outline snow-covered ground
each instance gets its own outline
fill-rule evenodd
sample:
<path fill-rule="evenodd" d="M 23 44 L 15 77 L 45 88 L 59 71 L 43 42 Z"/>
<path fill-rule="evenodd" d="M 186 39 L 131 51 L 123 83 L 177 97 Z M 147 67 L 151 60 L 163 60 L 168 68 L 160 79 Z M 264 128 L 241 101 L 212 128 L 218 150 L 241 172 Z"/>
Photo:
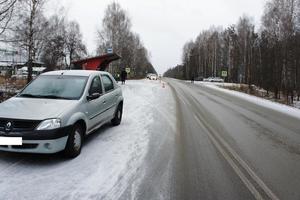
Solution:
<path fill-rule="evenodd" d="M 88 137 L 83 147 L 81 155 L 76 158 L 68 161 L 59 155 L 39 155 L 19 154 L 0 152 L 0 199 L 17 200 L 22 199 L 55 199 L 117 199 L 121 197 L 125 191 L 128 193 L 128 185 L 130 185 L 130 195 L 132 200 L 135 196 L 135 193 L 138 188 L 144 172 L 141 168 L 148 151 L 149 146 L 149 142 L 154 133 L 162 132 L 158 129 L 157 123 L 169 120 L 174 120 L 175 116 L 168 117 L 173 100 L 170 89 L 167 85 L 164 89 L 159 81 L 139 80 L 141 81 L 127 81 L 126 85 L 122 85 L 124 98 L 125 99 L 123 120 L 120 126 L 116 127 L 112 127 L 108 125 L 102 128 L 94 134 Z M 162 119 L 153 121 L 159 116 Z M 166 106 L 168 103 L 170 107 Z"/>
<path fill-rule="evenodd" d="M 295 101 L 294 103 L 294 107 L 300 109 L 300 101 Z"/>
<path fill-rule="evenodd" d="M 275 102 L 262 98 L 251 95 L 241 92 L 225 89 L 220 87 L 232 86 L 234 84 L 230 83 L 216 83 L 200 82 L 196 82 L 196 84 L 199 84 L 213 89 L 219 91 L 232 95 L 236 96 L 246 101 L 248 101 L 267 108 L 279 111 L 279 112 L 295 117 L 300 119 L 300 109 L 296 108 L 282 104 Z M 300 103 L 296 102 L 296 105 L 300 107 Z"/>

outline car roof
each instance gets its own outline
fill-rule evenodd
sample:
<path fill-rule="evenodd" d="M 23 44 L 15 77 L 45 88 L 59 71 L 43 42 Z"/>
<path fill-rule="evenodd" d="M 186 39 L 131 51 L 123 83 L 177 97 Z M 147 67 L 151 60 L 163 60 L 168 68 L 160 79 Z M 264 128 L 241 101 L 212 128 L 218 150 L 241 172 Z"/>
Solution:
<path fill-rule="evenodd" d="M 42 75 L 58 75 L 75 76 L 89 76 L 95 74 L 110 74 L 107 72 L 102 71 L 86 70 L 61 70 L 57 71 L 52 71 L 41 74 Z"/>

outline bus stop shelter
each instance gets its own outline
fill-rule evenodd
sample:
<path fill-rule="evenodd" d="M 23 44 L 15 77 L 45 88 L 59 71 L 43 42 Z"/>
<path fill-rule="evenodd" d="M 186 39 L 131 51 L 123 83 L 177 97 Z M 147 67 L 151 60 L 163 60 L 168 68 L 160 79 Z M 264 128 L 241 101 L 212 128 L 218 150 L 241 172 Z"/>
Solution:
<path fill-rule="evenodd" d="M 121 58 L 118 54 L 114 53 L 109 53 L 111 54 L 106 54 L 94 57 L 79 60 L 72 62 L 73 66 L 73 69 L 77 69 L 92 70 L 105 71 L 108 67 L 111 62 L 118 60 Z"/>

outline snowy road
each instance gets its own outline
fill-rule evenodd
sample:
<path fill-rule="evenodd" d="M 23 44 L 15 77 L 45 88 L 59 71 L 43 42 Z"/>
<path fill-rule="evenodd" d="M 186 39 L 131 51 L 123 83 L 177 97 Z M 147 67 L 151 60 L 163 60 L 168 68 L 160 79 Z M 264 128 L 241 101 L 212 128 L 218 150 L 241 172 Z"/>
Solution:
<path fill-rule="evenodd" d="M 170 117 L 172 110 L 175 111 L 172 95 L 170 90 L 162 87 L 158 82 L 145 81 L 129 81 L 123 88 L 123 93 L 125 101 L 123 120 L 121 125 L 117 127 L 106 126 L 87 138 L 80 156 L 72 160 L 66 160 L 59 155 L 34 155 L 7 153 L 0 152 L 0 199 L 10 200 L 31 199 L 73 199 L 107 199 L 134 198 L 138 190 L 138 186 L 142 184 L 143 175 L 147 170 L 144 166 L 144 159 L 149 157 L 148 150 L 150 144 L 159 147 L 161 140 L 152 144 L 151 140 L 156 140 L 159 136 L 168 137 L 168 134 L 161 134 L 162 129 L 164 133 L 174 131 L 174 125 L 175 115 Z"/>
<path fill-rule="evenodd" d="M 158 81 L 141 80 L 137 81 L 130 81 L 122 87 L 125 100 L 124 113 L 122 124 L 117 127 L 106 126 L 91 136 L 87 138 L 80 156 L 72 160 L 66 160 L 59 155 L 33 155 L 6 153 L 0 152 L 0 200 L 5 199 L 13 200 L 18 199 L 109 199 L 159 199 L 163 200 L 174 199 L 214 199 L 300 199 L 300 111 L 280 105 L 255 98 L 201 84 L 192 84 L 171 79 L 167 79 L 168 83 L 164 89 Z"/>

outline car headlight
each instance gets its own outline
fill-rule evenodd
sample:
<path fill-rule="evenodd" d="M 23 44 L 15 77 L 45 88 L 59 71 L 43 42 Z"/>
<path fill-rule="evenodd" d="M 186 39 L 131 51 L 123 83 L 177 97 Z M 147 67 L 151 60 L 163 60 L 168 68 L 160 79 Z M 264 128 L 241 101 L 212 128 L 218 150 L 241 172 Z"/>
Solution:
<path fill-rule="evenodd" d="M 56 129 L 61 127 L 61 120 L 59 119 L 49 119 L 47 120 L 46 120 L 40 123 L 39 126 L 35 129 L 38 130 L 49 130 Z"/>

